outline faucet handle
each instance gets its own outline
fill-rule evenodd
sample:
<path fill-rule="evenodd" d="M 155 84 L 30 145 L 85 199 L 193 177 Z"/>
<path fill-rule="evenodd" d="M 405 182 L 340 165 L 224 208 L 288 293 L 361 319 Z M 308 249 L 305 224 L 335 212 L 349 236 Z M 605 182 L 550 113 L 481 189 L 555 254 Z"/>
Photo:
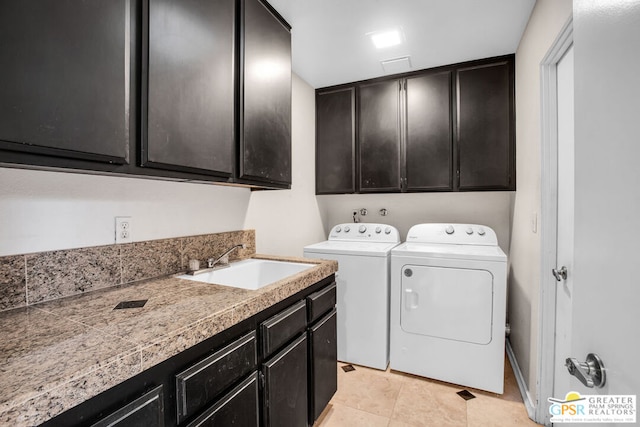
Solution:
<path fill-rule="evenodd" d="M 214 265 L 215 260 L 214 258 L 211 258 L 207 259 L 207 266 L 208 268 L 212 268 Z"/>

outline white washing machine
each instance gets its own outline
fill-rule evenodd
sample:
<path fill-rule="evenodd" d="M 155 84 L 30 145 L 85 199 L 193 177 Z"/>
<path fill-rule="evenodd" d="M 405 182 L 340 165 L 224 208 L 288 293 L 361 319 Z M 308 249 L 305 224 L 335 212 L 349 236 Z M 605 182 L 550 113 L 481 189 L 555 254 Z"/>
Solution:
<path fill-rule="evenodd" d="M 326 241 L 304 247 L 304 257 L 337 260 L 339 265 L 336 275 L 337 291 L 337 356 L 339 361 L 385 370 L 389 362 L 389 291 L 390 257 L 391 249 L 400 243 L 399 231 L 394 227 L 385 224 L 363 223 L 348 223 L 336 225 L 332 229 Z"/>
<path fill-rule="evenodd" d="M 391 341 L 390 365 L 391 369 L 502 394 L 503 390 L 506 302 L 507 258 L 498 245 L 496 233 L 489 227 L 471 224 L 420 224 L 412 227 L 407 234 L 407 241 L 392 250 L 391 263 L 391 310 L 390 315 Z"/>

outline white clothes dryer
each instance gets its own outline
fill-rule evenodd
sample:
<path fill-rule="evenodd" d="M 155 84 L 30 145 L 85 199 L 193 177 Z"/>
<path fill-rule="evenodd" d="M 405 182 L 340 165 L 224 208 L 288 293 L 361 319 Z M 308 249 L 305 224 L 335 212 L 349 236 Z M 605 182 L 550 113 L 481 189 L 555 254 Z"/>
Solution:
<path fill-rule="evenodd" d="M 394 227 L 386 224 L 364 223 L 345 223 L 333 227 L 326 241 L 304 247 L 304 256 L 310 258 L 318 258 L 338 261 L 338 270 L 336 274 L 337 294 L 337 357 L 339 361 L 385 370 L 389 362 L 389 291 L 390 257 L 391 249 L 400 243 L 399 231 Z"/>
<path fill-rule="evenodd" d="M 507 258 L 498 245 L 496 233 L 489 227 L 471 224 L 420 224 L 412 227 L 407 234 L 407 241 L 393 249 L 391 258 L 390 365 L 392 369 L 448 382 L 503 394 L 506 300 Z"/>

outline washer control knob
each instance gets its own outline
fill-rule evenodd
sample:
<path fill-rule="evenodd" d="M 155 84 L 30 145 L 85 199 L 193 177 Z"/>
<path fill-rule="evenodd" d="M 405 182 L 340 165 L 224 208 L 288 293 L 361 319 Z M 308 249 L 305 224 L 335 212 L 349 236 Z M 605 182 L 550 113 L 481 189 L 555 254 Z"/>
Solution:
<path fill-rule="evenodd" d="M 345 226 L 344 230 L 347 234 L 350 230 L 350 227 L 349 226 Z"/>
<path fill-rule="evenodd" d="M 451 225 L 450 225 L 445 228 L 445 232 L 450 235 L 454 233 L 454 231 L 455 231 L 453 226 Z"/>
<path fill-rule="evenodd" d="M 391 233 L 391 229 L 390 227 L 386 227 L 385 230 L 385 234 L 387 234 L 387 235 Z"/>
<path fill-rule="evenodd" d="M 341 226 L 336 226 L 335 231 L 336 232 L 338 233 L 342 231 L 342 230 Z"/>
<path fill-rule="evenodd" d="M 483 228 L 479 228 L 477 231 L 478 235 L 483 236 L 485 235 L 485 230 Z"/>
<path fill-rule="evenodd" d="M 466 232 L 468 235 L 472 235 L 473 233 L 473 229 L 470 227 L 469 226 L 466 230 Z"/>
<path fill-rule="evenodd" d="M 380 227 L 376 227 L 375 230 L 376 234 L 380 234 L 382 230 L 381 229 Z"/>
<path fill-rule="evenodd" d="M 366 232 L 367 228 L 365 225 L 361 225 L 358 230 L 361 234 Z"/>

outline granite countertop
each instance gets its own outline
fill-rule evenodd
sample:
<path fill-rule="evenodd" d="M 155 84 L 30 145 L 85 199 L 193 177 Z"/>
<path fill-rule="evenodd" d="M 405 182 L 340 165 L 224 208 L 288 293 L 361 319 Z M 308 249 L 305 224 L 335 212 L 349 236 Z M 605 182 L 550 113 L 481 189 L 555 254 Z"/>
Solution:
<path fill-rule="evenodd" d="M 309 263 L 317 266 L 257 290 L 248 290 L 169 277 L 110 288 L 0 313 L 0 425 L 30 426 L 39 424 L 171 357 L 188 348 L 300 291 L 337 271 L 337 262 L 313 259 L 254 255 L 255 258 Z M 120 301 L 147 300 L 143 308 L 113 310 Z"/>

